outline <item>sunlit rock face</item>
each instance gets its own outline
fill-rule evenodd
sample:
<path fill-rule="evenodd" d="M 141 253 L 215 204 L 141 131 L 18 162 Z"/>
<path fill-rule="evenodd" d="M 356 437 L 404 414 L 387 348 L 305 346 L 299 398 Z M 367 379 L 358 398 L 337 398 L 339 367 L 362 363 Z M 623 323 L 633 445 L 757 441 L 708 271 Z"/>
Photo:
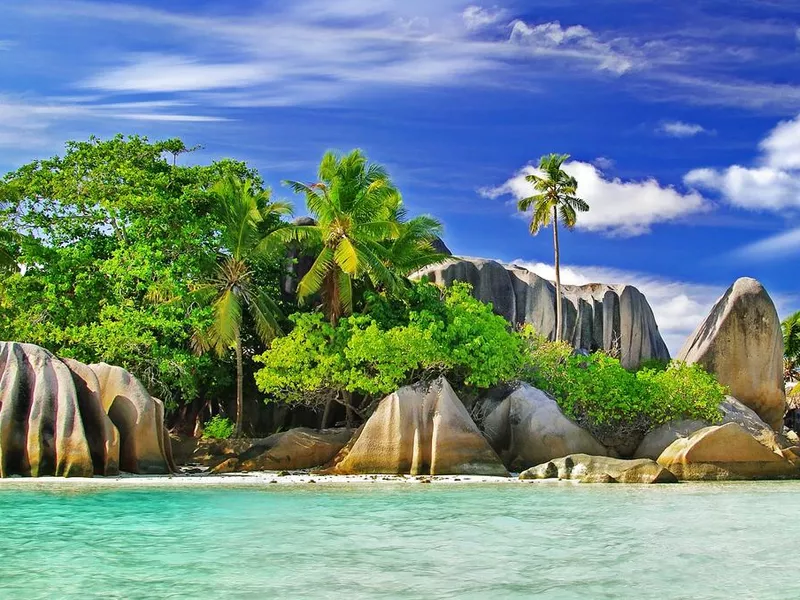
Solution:
<path fill-rule="evenodd" d="M 678 358 L 689 363 L 697 363 L 716 376 L 720 383 L 728 387 L 730 394 L 757 413 L 759 417 L 776 430 L 781 430 L 786 409 L 783 376 L 783 343 L 779 317 L 773 302 L 761 284 L 753 278 L 741 278 L 735 282 L 717 302 L 707 317 L 685 343 Z"/>
<path fill-rule="evenodd" d="M 653 359 L 669 360 L 669 351 L 661 336 L 651 308 L 643 294 L 633 286 L 596 283 L 580 286 L 562 285 L 563 338 L 575 347 L 589 351 L 602 350 L 618 353 L 625 368 L 634 368 L 643 362 Z M 472 285 L 474 295 L 482 301 L 492 304 L 496 312 L 515 325 L 528 324 L 541 334 L 554 340 L 556 327 L 555 284 L 518 265 L 507 266 L 491 260 L 481 259 L 454 259 L 424 269 L 415 274 L 415 278 L 428 277 L 433 283 L 449 285 L 456 281 L 463 281 Z"/>
<path fill-rule="evenodd" d="M 329 474 L 380 474 L 442 475 L 455 474 L 508 476 L 507 472 L 500 459 L 489 444 L 446 379 L 440 378 L 430 384 L 403 387 L 382 400 L 373 414 L 334 460 L 332 466 L 324 471 Z"/>
<path fill-rule="evenodd" d="M 171 445 L 164 424 L 163 404 L 149 395 L 139 381 L 122 368 L 105 365 L 86 365 L 70 359 L 61 360 L 43 348 L 34 345 L 12 342 L 0 342 L 0 476 L 70 476 L 117 475 L 120 469 L 135 473 L 168 473 L 172 470 Z"/>

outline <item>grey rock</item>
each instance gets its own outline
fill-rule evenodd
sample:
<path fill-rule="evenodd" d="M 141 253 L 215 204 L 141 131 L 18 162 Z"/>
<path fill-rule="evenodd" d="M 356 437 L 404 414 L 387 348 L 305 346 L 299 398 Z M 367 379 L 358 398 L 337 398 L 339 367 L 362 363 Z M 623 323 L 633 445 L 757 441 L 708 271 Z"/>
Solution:
<path fill-rule="evenodd" d="M 677 479 L 674 474 L 651 459 L 624 460 L 602 456 L 594 456 L 583 454 L 574 454 L 542 464 L 527 470 L 520 474 L 520 479 L 550 479 L 555 478 L 579 481 L 583 483 L 676 483 Z"/>

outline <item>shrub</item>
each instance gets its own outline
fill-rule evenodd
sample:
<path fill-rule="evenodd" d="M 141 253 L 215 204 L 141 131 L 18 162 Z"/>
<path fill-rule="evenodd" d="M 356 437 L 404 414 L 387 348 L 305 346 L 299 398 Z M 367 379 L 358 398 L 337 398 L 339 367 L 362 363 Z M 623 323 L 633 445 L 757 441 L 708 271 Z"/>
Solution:
<path fill-rule="evenodd" d="M 458 283 L 444 290 L 427 282 L 414 283 L 405 301 L 390 300 L 378 294 L 371 294 L 365 314 L 344 318 L 334 327 L 319 313 L 293 315 L 294 328 L 290 334 L 273 341 L 270 349 L 255 359 L 265 365 L 256 375 L 257 386 L 275 400 L 292 403 L 316 404 L 345 392 L 358 394 L 365 397 L 387 394 L 404 385 L 444 373 L 456 387 L 487 388 L 499 382 L 516 378 L 524 356 L 522 339 L 511 330 L 503 318 L 493 313 L 490 306 L 472 298 L 468 284 Z"/>
<path fill-rule="evenodd" d="M 234 430 L 234 424 L 229 418 L 218 415 L 214 415 L 209 421 L 205 423 L 202 438 L 205 439 L 226 439 L 230 438 Z"/>

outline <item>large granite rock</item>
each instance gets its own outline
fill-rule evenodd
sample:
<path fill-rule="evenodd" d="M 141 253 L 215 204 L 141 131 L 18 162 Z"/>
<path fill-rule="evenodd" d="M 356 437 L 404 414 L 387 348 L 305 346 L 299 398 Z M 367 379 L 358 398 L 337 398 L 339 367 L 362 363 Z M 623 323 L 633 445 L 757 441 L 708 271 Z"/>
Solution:
<path fill-rule="evenodd" d="M 140 381 L 123 368 L 103 363 L 88 365 L 96 376 L 100 387 L 100 397 L 104 407 L 120 434 L 120 468 L 125 471 L 141 474 L 165 474 L 176 470 L 171 453 L 171 443 L 168 432 L 164 424 L 164 410 L 163 403 L 150 395 Z"/>
<path fill-rule="evenodd" d="M 575 454 L 551 461 L 531 468 L 521 473 L 519 478 L 524 480 L 535 479 L 562 479 L 575 480 L 585 483 L 638 483 L 642 484 L 661 483 L 676 483 L 677 479 L 674 474 L 654 461 L 647 459 L 627 460 L 582 454 Z"/>
<path fill-rule="evenodd" d="M 424 475 L 466 474 L 508 476 L 507 471 L 445 378 L 440 378 L 430 384 L 404 387 L 383 399 L 373 414 L 334 460 L 332 466 L 323 472 L 333 474 L 363 474 L 378 473 Z"/>
<path fill-rule="evenodd" d="M 500 402 L 491 402 L 483 408 L 486 413 L 482 421 L 484 434 L 509 470 L 518 472 L 553 459 L 571 454 L 607 455 L 606 449 L 588 432 L 580 427 L 565 416 L 555 401 L 543 392 L 527 384 L 523 384 Z"/>
<path fill-rule="evenodd" d="M 666 448 L 679 439 L 688 437 L 695 432 L 706 427 L 731 423 L 738 424 L 763 445 L 775 450 L 788 446 L 788 441 L 784 440 L 751 409 L 731 396 L 727 396 L 720 406 L 721 419 L 715 423 L 698 420 L 681 420 L 665 424 L 647 433 L 634 454 L 634 458 L 649 458 L 656 460 Z"/>
<path fill-rule="evenodd" d="M 792 451 L 780 452 L 761 443 L 744 428 L 736 423 L 728 423 L 724 425 L 707 427 L 695 432 L 686 438 L 681 438 L 672 443 L 658 458 L 658 463 L 672 472 L 681 480 L 739 480 L 795 478 L 800 476 L 800 470 L 796 465 L 797 457 Z"/>
<path fill-rule="evenodd" d="M 741 278 L 735 282 L 717 302 L 706 319 L 689 338 L 679 354 L 678 359 L 690 363 L 698 363 L 708 371 L 715 374 L 720 382 L 729 388 L 730 394 L 752 409 L 768 424 L 777 431 L 782 430 L 782 422 L 785 411 L 785 394 L 783 380 L 783 344 L 779 317 L 772 300 L 759 282 L 750 278 Z"/>
<path fill-rule="evenodd" d="M 103 462 L 93 463 L 93 455 L 102 455 L 103 445 L 91 448 L 84 426 L 84 416 L 70 370 L 47 350 L 34 345 L 11 342 L 0 342 L 0 478 L 13 475 L 32 476 L 70 476 L 89 477 L 105 468 Z M 91 407 L 86 415 L 87 423 L 92 420 L 96 411 Z"/>
<path fill-rule="evenodd" d="M 262 440 L 252 440 L 249 448 L 225 460 L 214 467 L 211 472 L 218 473 L 260 471 L 275 471 L 308 469 L 328 464 L 342 449 L 352 437 L 352 431 L 344 428 L 338 429 L 315 430 L 306 428 L 298 428 L 276 434 Z"/>
<path fill-rule="evenodd" d="M 624 285 L 608 285 L 599 283 L 580 286 L 562 285 L 562 295 L 564 322 L 563 337 L 575 347 L 591 351 L 600 349 L 619 353 L 623 366 L 632 368 L 650 359 L 669 360 L 669 352 L 660 334 L 651 309 L 644 296 L 635 287 Z M 494 261 L 482 259 L 454 259 L 422 270 L 414 274 L 415 279 L 425 276 L 437 284 L 449 285 L 456 281 L 464 281 L 472 284 L 474 295 L 480 300 L 492 303 L 495 311 L 514 324 L 529 324 L 540 333 L 553 339 L 555 335 L 556 313 L 554 284 L 517 265 L 506 266 Z"/>

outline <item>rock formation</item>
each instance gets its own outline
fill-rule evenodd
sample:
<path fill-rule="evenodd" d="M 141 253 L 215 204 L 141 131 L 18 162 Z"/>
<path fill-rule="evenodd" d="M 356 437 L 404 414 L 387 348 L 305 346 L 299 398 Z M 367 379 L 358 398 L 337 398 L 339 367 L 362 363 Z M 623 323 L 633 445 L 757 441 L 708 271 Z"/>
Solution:
<path fill-rule="evenodd" d="M 800 470 L 797 466 L 797 456 L 790 450 L 779 452 L 762 444 L 741 426 L 735 423 L 728 423 L 724 425 L 707 427 L 695 432 L 686 438 L 681 438 L 672 443 L 658 458 L 658 463 L 672 472 L 681 480 L 736 480 L 793 478 L 800 476 Z"/>
<path fill-rule="evenodd" d="M 316 430 L 305 428 L 298 428 L 279 433 L 262 440 L 250 440 L 250 447 L 231 456 L 212 468 L 212 472 L 219 473 L 257 471 L 274 471 L 308 469 L 328 464 L 342 449 L 352 436 L 352 431 L 347 429 Z"/>
<path fill-rule="evenodd" d="M 521 473 L 519 479 L 564 479 L 577 480 L 583 483 L 674 483 L 678 480 L 674 474 L 654 461 L 647 459 L 627 460 L 605 457 L 592 456 L 584 454 L 575 454 L 551 461 L 531 468 Z"/>
<path fill-rule="evenodd" d="M 12 342 L 0 342 L 0 476 L 68 476 L 117 475 L 120 469 L 133 472 L 166 473 L 172 471 L 170 441 L 163 423 L 163 406 L 149 395 L 135 378 L 122 369 L 105 365 L 88 366 L 70 359 L 60 360 L 46 350 L 37 346 Z M 150 456 L 149 447 L 159 447 L 159 457 Z M 137 443 L 130 443 L 132 430 Z"/>
<path fill-rule="evenodd" d="M 779 438 L 773 429 L 768 425 L 751 409 L 740 402 L 735 398 L 728 396 L 720 405 L 721 419 L 715 423 L 697 420 L 681 420 L 665 424 L 647 433 L 634 454 L 634 458 L 649 458 L 656 460 L 667 447 L 680 438 L 686 438 L 698 430 L 714 425 L 723 425 L 729 423 L 738 424 L 762 444 L 774 450 L 787 446 L 788 442 Z"/>
<path fill-rule="evenodd" d="M 496 453 L 492 449 L 445 378 L 440 378 L 427 386 L 420 385 L 404 387 L 383 399 L 373 414 L 334 460 L 332 466 L 323 472 L 331 474 L 370 474 L 374 473 L 427 475 L 463 474 L 508 476 L 507 472 Z"/>
<path fill-rule="evenodd" d="M 564 338 L 577 348 L 593 351 L 600 349 L 619 353 L 623 366 L 631 368 L 651 359 L 669 360 L 669 352 L 660 334 L 652 311 L 643 294 L 633 287 L 625 285 L 608 285 L 599 283 L 580 286 L 562 286 L 563 296 Z M 495 311 L 514 324 L 529 324 L 540 333 L 553 339 L 555 335 L 555 289 L 552 283 L 517 265 L 506 266 L 494 261 L 482 259 L 456 259 L 418 271 L 413 277 L 419 278 L 426 276 L 436 284 L 449 285 L 456 281 L 464 281 L 472 284 L 474 295 L 480 300 L 492 303 Z"/>
<path fill-rule="evenodd" d="M 553 459 L 573 454 L 607 455 L 607 451 L 591 434 L 574 423 L 563 414 L 555 401 L 540 390 L 523 383 L 500 403 L 492 402 L 482 407 L 486 414 L 482 420 L 484 434 L 509 470 L 517 472 Z"/>
<path fill-rule="evenodd" d="M 720 382 L 729 388 L 730 394 L 752 409 L 768 424 L 777 431 L 782 430 L 782 422 L 785 411 L 785 394 L 783 380 L 783 345 L 779 318 L 772 300 L 759 282 L 750 278 L 741 278 L 734 283 L 713 307 L 710 314 L 686 342 L 677 359 L 690 363 L 698 363 L 708 371 L 715 374 Z"/>

